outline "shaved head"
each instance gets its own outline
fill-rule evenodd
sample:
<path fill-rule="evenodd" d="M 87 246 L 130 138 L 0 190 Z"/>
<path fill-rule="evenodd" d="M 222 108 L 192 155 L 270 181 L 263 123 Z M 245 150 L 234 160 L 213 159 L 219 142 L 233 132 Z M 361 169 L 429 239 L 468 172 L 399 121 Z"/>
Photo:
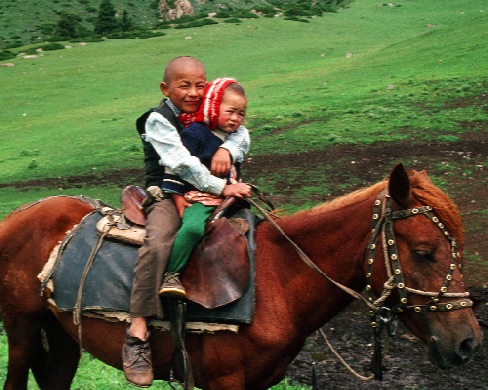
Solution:
<path fill-rule="evenodd" d="M 181 56 L 173 59 L 168 63 L 165 69 L 163 83 L 169 84 L 173 81 L 177 75 L 182 73 L 189 74 L 197 72 L 205 74 L 204 64 L 197 59 L 193 57 L 187 56 Z"/>
<path fill-rule="evenodd" d="M 200 61 L 192 57 L 185 56 L 175 58 L 168 63 L 164 73 L 164 80 L 160 85 L 161 90 L 165 96 L 169 98 L 173 105 L 180 110 L 185 113 L 191 114 L 197 111 L 201 104 L 206 83 L 206 76 L 204 66 Z"/>

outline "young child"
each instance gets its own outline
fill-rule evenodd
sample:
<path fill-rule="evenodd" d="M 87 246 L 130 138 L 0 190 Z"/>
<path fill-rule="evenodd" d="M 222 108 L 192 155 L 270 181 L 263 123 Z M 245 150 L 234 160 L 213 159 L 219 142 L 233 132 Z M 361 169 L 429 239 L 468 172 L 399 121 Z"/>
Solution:
<path fill-rule="evenodd" d="M 233 78 L 218 78 L 206 86 L 202 105 L 197 113 L 192 115 L 181 115 L 180 119 L 184 124 L 192 121 L 196 121 L 181 132 L 181 138 L 184 145 L 192 155 L 198 157 L 205 166 L 209 167 L 214 154 L 225 140 L 241 126 L 246 112 L 247 99 L 243 87 Z M 164 297 L 178 297 L 183 298 L 187 295 L 179 279 L 179 275 L 187 263 L 196 244 L 203 238 L 205 223 L 216 207 L 223 201 L 224 197 L 198 191 L 198 189 L 168 170 L 165 174 L 163 184 L 163 190 L 172 193 L 179 214 L 182 218 L 182 225 L 176 237 L 168 263 L 160 293 Z M 226 179 L 229 184 L 238 183 L 240 179 L 240 163 L 235 163 Z"/>
<path fill-rule="evenodd" d="M 144 146 L 146 173 L 146 183 L 151 183 L 151 192 L 155 202 L 146 208 L 146 236 L 143 245 L 139 251 L 135 266 L 130 305 L 131 324 L 127 329 L 122 355 L 124 372 L 127 381 L 137 386 L 148 387 L 152 384 L 153 376 L 147 317 L 163 317 L 161 302 L 158 293 L 173 243 L 181 223 L 176 207 L 171 195 L 163 192 L 160 186 L 163 182 L 162 171 L 157 169 L 162 166 L 180 176 L 200 190 L 217 195 L 244 197 L 251 196 L 251 187 L 243 183 L 227 184 L 226 180 L 212 175 L 204 165 L 184 147 L 177 129 L 181 126 L 177 118 L 182 113 L 193 114 L 200 108 L 206 81 L 206 75 L 203 63 L 192 57 L 177 57 L 169 62 L 164 73 L 164 79 L 160 86 L 162 92 L 168 98 L 160 106 L 161 110 L 151 113 L 145 122 Z M 249 146 L 247 129 L 240 127 L 235 133 L 231 134 L 213 158 L 212 171 L 226 172 L 231 165 L 231 159 L 241 162 Z"/>

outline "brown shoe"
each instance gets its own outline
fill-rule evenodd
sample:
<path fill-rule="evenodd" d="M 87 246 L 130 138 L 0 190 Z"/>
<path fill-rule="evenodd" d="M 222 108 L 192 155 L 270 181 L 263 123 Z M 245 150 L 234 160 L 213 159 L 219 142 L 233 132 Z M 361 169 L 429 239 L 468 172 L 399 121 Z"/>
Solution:
<path fill-rule="evenodd" d="M 149 331 L 145 341 L 133 336 L 129 333 L 129 329 L 127 327 L 125 343 L 123 349 L 123 368 L 126 380 L 132 384 L 139 387 L 146 388 L 151 386 L 154 378 L 151 357 L 151 353 L 148 340 L 149 338 Z"/>
<path fill-rule="evenodd" d="M 159 294 L 161 297 L 184 298 L 186 297 L 186 292 L 179 279 L 179 273 L 165 273 L 162 285 L 159 291 Z"/>

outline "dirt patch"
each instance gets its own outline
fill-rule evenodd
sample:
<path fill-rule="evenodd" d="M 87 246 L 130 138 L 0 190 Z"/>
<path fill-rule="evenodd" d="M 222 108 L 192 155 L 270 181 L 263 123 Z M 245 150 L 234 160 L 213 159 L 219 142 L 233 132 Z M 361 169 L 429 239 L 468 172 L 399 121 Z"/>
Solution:
<path fill-rule="evenodd" d="M 364 382 L 354 377 L 332 354 L 317 332 L 309 337 L 305 346 L 289 368 L 288 375 L 291 380 L 308 385 L 312 384 L 312 362 L 315 367 L 317 389 L 368 389 L 372 390 L 397 389 L 487 389 L 488 373 L 486 369 L 488 361 L 488 348 L 486 338 L 488 322 L 488 288 L 471 288 L 472 296 L 476 303 L 475 312 L 485 333 L 485 344 L 471 362 L 464 366 L 449 370 L 441 370 L 429 361 L 425 345 L 414 336 L 400 323 L 395 338 L 384 338 L 384 365 L 386 369 L 382 382 L 375 380 Z M 323 328 L 329 340 L 342 357 L 361 375 L 367 376 L 371 375 L 370 367 L 373 339 L 368 319 L 367 312 L 360 302 L 355 302 L 348 309 L 337 316 Z"/>
<path fill-rule="evenodd" d="M 245 164 L 245 176 L 248 181 L 255 182 L 262 176 L 272 174 L 284 177 L 270 196 L 277 206 L 286 202 L 300 204 L 309 199 L 300 198 L 297 193 L 303 184 L 298 180 L 287 180 L 289 172 L 328 171 L 330 194 L 310 195 L 316 200 L 326 200 L 382 180 L 397 162 L 403 162 L 408 169 L 425 170 L 432 176 L 441 177 L 443 181 L 442 187 L 452 198 L 458 206 L 463 216 L 466 232 L 465 254 L 468 258 L 465 274 L 467 284 L 474 293 L 477 315 L 485 330 L 488 323 L 488 241 L 486 237 L 488 222 L 487 204 L 488 194 L 488 135 L 486 123 L 464 123 L 467 131 L 459 135 L 459 142 L 416 143 L 414 131 L 411 140 L 393 144 L 380 142 L 372 145 L 330 147 L 324 150 L 290 155 L 270 155 L 253 157 Z M 385 355 L 386 372 L 383 382 L 376 381 L 364 383 L 356 379 L 333 357 L 317 334 L 311 335 L 305 347 L 290 367 L 288 375 L 292 380 L 311 385 L 311 364 L 315 362 L 318 389 L 453 389 L 486 389 L 488 381 L 488 347 L 484 347 L 468 366 L 449 371 L 441 371 L 428 361 L 423 344 L 400 325 L 397 337 L 391 341 Z M 372 335 L 365 308 L 356 302 L 327 324 L 324 328 L 330 340 L 344 358 L 360 372 L 367 374 L 371 351 Z M 122 187 L 129 183 L 142 185 L 142 169 L 103 173 L 101 174 L 8 184 L 20 188 L 38 186 L 55 188 L 88 185 L 116 184 Z"/>

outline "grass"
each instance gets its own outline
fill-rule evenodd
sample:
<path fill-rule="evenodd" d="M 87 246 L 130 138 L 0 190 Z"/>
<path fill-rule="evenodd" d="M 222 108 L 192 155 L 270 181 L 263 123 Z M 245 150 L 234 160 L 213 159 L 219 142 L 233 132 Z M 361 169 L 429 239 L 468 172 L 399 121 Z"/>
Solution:
<path fill-rule="evenodd" d="M 325 148 L 338 144 L 361 144 L 408 139 L 417 142 L 457 140 L 463 130 L 459 122 L 486 122 L 488 114 L 485 104 L 477 98 L 488 88 L 486 37 L 487 13 L 476 0 L 460 0 L 448 3 L 439 1 L 399 0 L 392 7 L 375 0 L 356 0 L 348 9 L 303 23 L 266 18 L 247 20 L 239 25 L 227 23 L 191 29 L 165 31 L 167 36 L 143 40 L 111 40 L 83 45 L 75 44 L 69 49 L 45 52 L 41 58 L 8 60 L 14 67 L 0 67 L 0 199 L 0 219 L 22 204 L 47 196 L 62 194 L 74 195 L 81 194 L 102 199 L 117 207 L 121 188 L 114 186 L 15 189 L 9 183 L 46 178 L 64 177 L 142 167 L 142 151 L 134 127 L 135 118 L 162 98 L 159 87 L 164 64 L 176 55 L 194 55 L 206 64 L 209 79 L 221 76 L 236 76 L 246 88 L 249 99 L 247 124 L 253 140 L 251 155 L 282 154 Z M 86 389 L 101 378 L 109 382 L 105 388 L 126 388 L 119 372 L 84 356 L 76 387 Z M 311 184 L 299 190 L 306 208 L 314 194 L 328 192 L 323 183 L 329 182 L 323 171 L 311 168 L 300 172 L 288 172 L 288 180 L 300 174 Z M 273 189 L 283 177 L 270 175 L 259 178 L 257 184 L 264 190 Z M 6 367 L 5 335 L 0 337 L 0 367 Z M 451 107 L 450 102 L 465 98 L 466 107 Z M 4 378 L 5 372 L 0 368 L 0 383 Z"/>
<path fill-rule="evenodd" d="M 0 183 L 39 178 L 82 174 L 98 169 L 108 170 L 140 166 L 140 146 L 132 125 L 137 115 L 160 99 L 159 84 L 164 63 L 178 54 L 189 54 L 201 58 L 207 66 L 209 78 L 225 75 L 237 77 L 246 87 L 249 97 L 247 125 L 251 130 L 254 141 L 251 154 L 288 153 L 297 149 L 319 149 L 338 143 L 370 143 L 383 138 L 394 140 L 408 137 L 397 129 L 408 127 L 430 129 L 421 139 L 434 139 L 447 136 L 436 132 L 442 127 L 456 133 L 460 120 L 485 120 L 488 114 L 481 107 L 461 110 L 445 109 L 445 104 L 454 97 L 475 96 L 486 88 L 486 64 L 488 55 L 483 47 L 486 18 L 475 1 L 462 0 L 447 7 L 436 2 L 401 2 L 401 7 L 380 7 L 373 0 L 356 1 L 350 9 L 313 20 L 307 24 L 266 18 L 251 20 L 245 25 L 221 24 L 202 28 L 168 31 L 168 36 L 146 40 L 107 41 L 50 52 L 35 60 L 16 59 L 14 68 L 1 68 L 2 97 L 0 119 Z M 209 48 L 225 47 L 225 55 Z M 432 22 L 436 27 L 425 27 Z"/>

